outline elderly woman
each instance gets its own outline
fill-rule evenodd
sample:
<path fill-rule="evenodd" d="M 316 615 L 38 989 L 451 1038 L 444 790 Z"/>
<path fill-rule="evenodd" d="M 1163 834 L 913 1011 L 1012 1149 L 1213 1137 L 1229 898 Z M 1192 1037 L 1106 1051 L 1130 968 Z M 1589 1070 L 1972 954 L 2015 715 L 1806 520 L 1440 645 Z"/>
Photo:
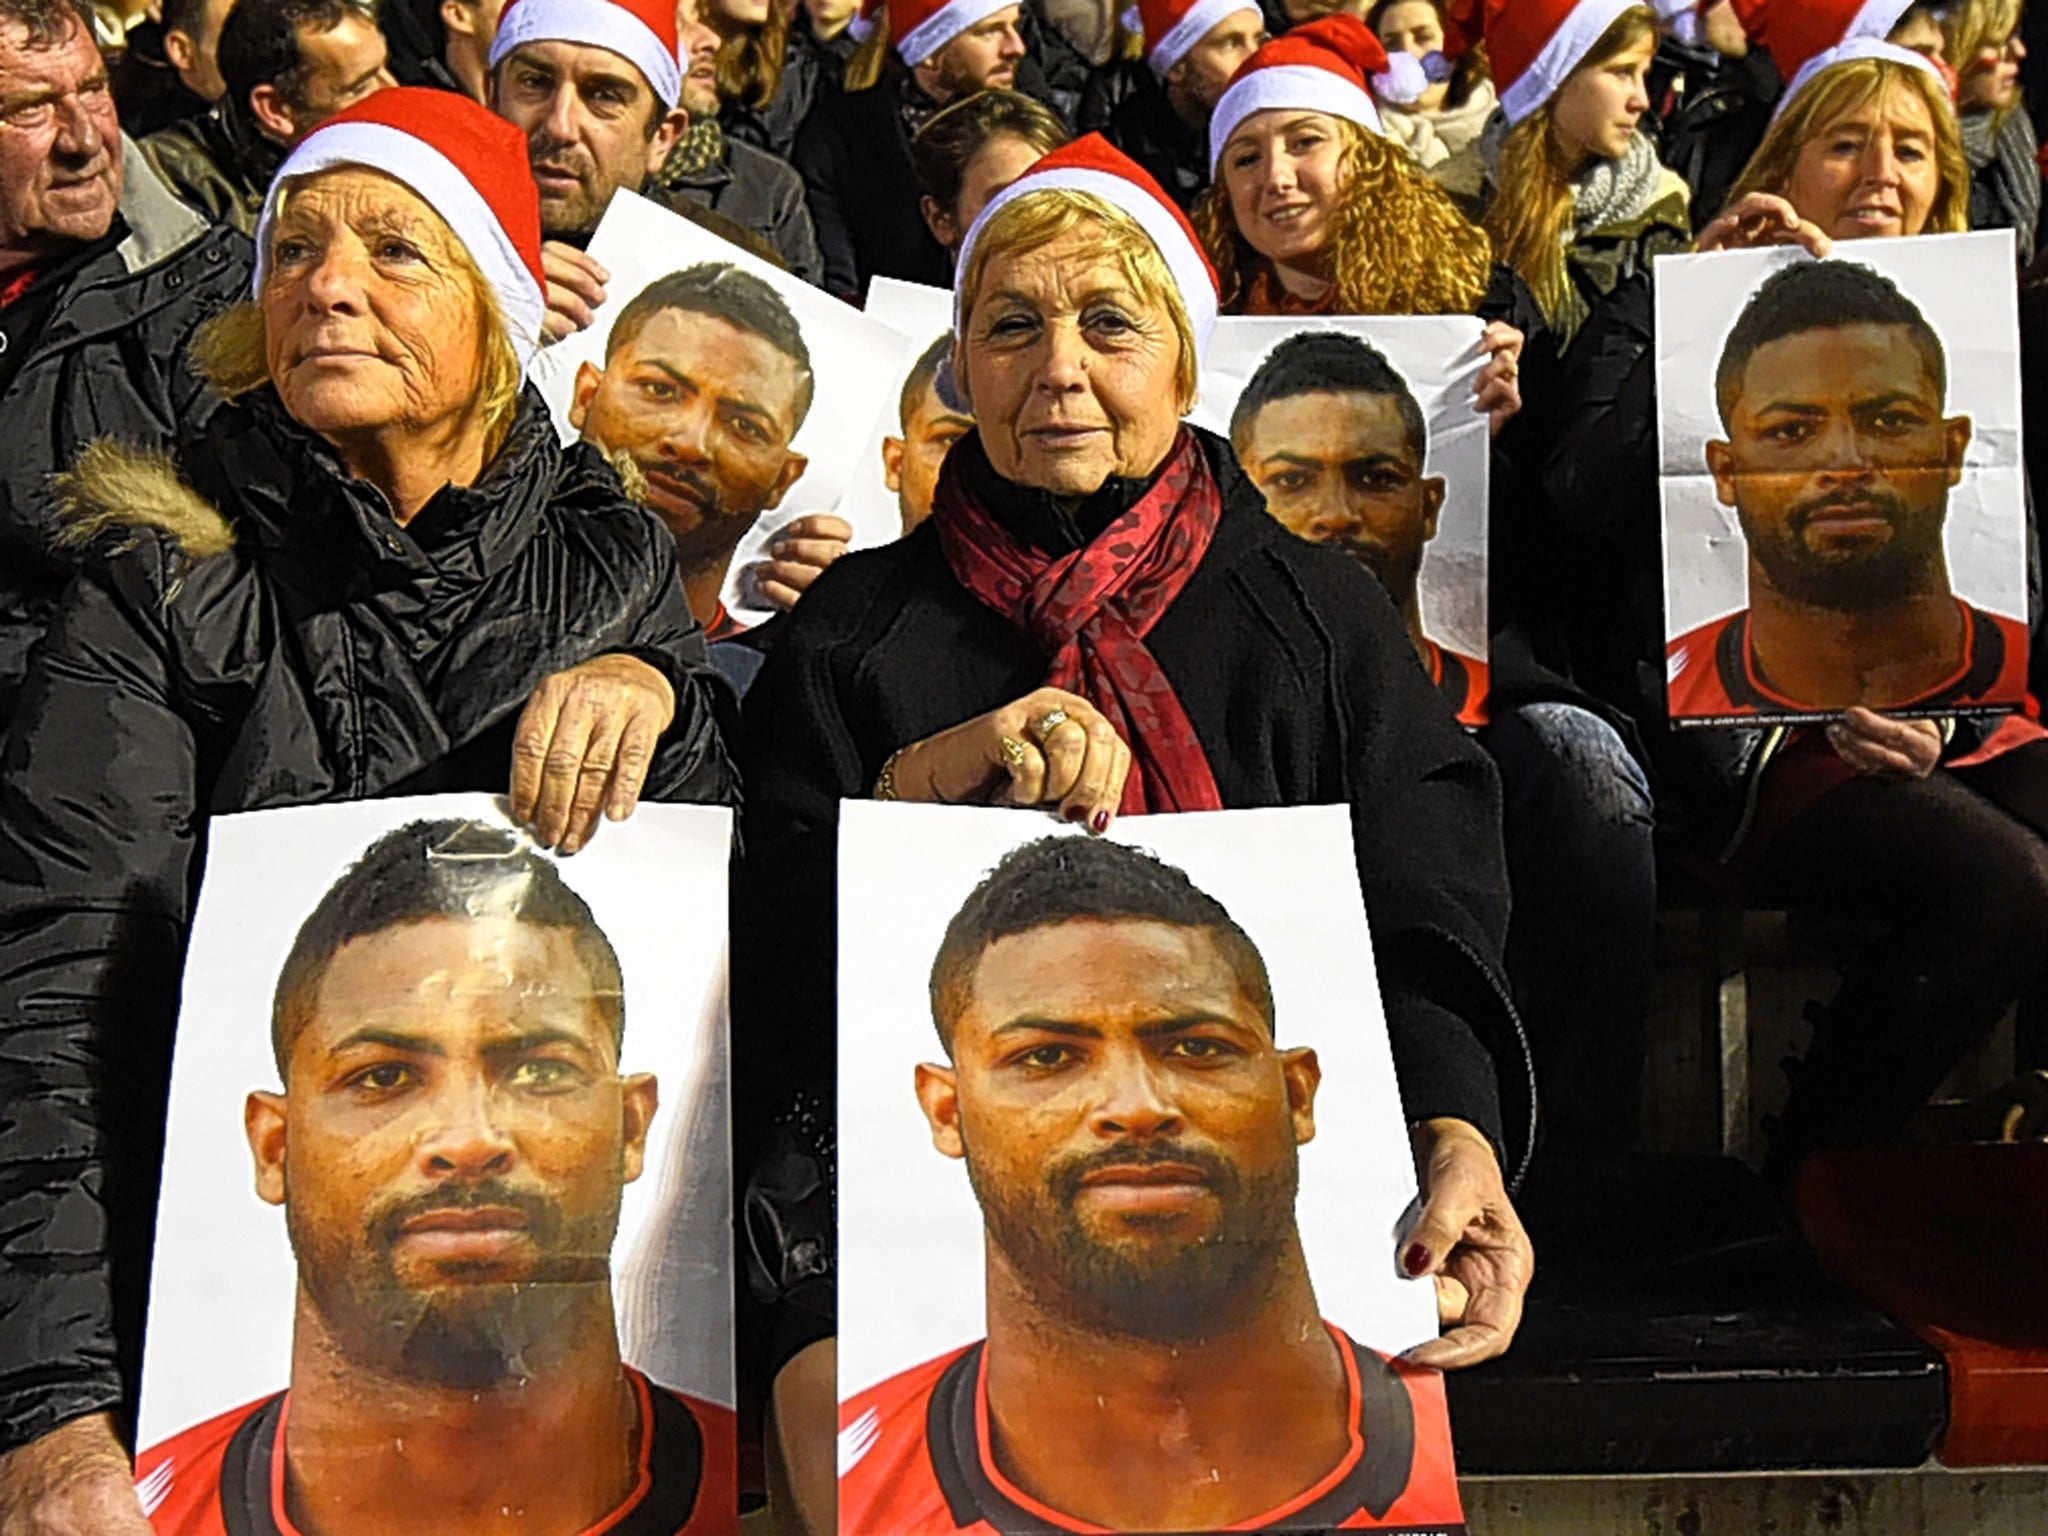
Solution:
<path fill-rule="evenodd" d="M 804 1158 L 831 1165 L 832 945 L 785 943 L 791 933 L 829 936 L 835 808 L 843 796 L 1038 806 L 1100 833 L 1121 813 L 1347 802 L 1428 1206 L 1400 1261 L 1411 1276 L 1435 1275 L 1449 1331 L 1416 1358 L 1451 1367 L 1497 1354 L 1513 1334 L 1532 1261 L 1501 1174 L 1525 1158 L 1531 1109 L 1526 1058 L 1499 973 L 1505 907 L 1494 777 L 1423 674 L 1385 592 L 1353 561 L 1294 538 L 1267 515 L 1223 443 L 1184 425 L 1217 295 L 1191 229 L 1147 175 L 1093 134 L 1050 156 L 990 203 L 965 242 L 956 293 L 955 375 L 979 423 L 946 457 L 929 522 L 893 546 L 846 557 L 815 584 L 749 696 L 748 846 L 736 913 L 735 1016 L 745 1157 L 758 1169 L 748 1203 L 778 1218 L 755 1225 L 756 1291 L 789 1293 L 771 1366 L 830 1329 L 830 1286 L 805 1269 L 830 1235 L 778 1197 L 818 1183 L 797 1172 Z M 786 1365 L 776 1386 L 779 1441 L 811 1528 L 829 1527 L 832 1351 L 817 1343 Z M 772 1240 L 808 1220 L 802 1243 Z"/>
<path fill-rule="evenodd" d="M 76 536 L 94 549 L 32 670 L 0 771 L 0 1049 L 11 1105 L 0 1134 L 8 1249 L 0 1279 L 0 1353 L 7 1360 L 5 1515 L 39 1529 L 146 1532 L 109 1418 L 132 1393 L 180 965 L 209 815 L 254 808 L 443 790 L 505 790 L 541 842 L 571 853 L 642 796 L 713 801 L 734 798 L 701 637 L 683 597 L 673 542 L 590 449 L 561 450 L 544 404 L 520 383 L 544 314 L 537 209 L 521 134 L 467 99 L 424 88 L 375 95 L 306 137 L 281 169 L 259 227 L 254 303 L 215 322 L 202 359 L 232 401 L 173 459 L 98 443 L 83 455 L 68 485 Z"/>

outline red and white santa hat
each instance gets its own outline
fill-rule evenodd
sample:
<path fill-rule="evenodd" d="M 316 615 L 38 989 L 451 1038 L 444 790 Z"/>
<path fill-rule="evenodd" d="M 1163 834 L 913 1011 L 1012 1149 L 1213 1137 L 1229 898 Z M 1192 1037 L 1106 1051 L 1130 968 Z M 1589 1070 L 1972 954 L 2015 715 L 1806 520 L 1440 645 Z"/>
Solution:
<path fill-rule="evenodd" d="M 1250 115 L 1269 110 L 1313 111 L 1342 118 L 1380 134 L 1383 128 L 1375 97 L 1402 105 L 1419 99 L 1429 85 L 1419 60 L 1404 52 L 1390 56 L 1375 34 L 1355 15 L 1337 11 L 1301 25 L 1264 44 L 1239 67 L 1212 114 L 1208 135 L 1212 175 L 1232 134 Z"/>
<path fill-rule="evenodd" d="M 445 221 L 490 284 L 522 369 L 539 347 L 546 310 L 538 194 L 530 173 L 525 136 L 514 126 L 465 96 L 429 87 L 392 87 L 372 94 L 323 123 L 292 149 L 272 182 L 256 228 L 253 291 L 260 298 L 270 267 L 270 230 L 281 197 L 295 179 L 337 167 L 358 166 L 381 172 L 409 187 Z"/>
<path fill-rule="evenodd" d="M 1820 71 L 1834 64 L 1860 59 L 1878 59 L 1924 69 L 1941 79 L 1941 70 L 1926 56 L 1887 42 L 1888 35 L 1911 7 L 1913 0 L 1735 0 L 1736 13 L 1751 41 L 1768 49 L 1774 62 L 1788 83 L 1773 115 L 1777 116 Z"/>
<path fill-rule="evenodd" d="M 1126 31 L 1141 34 L 1145 59 L 1155 76 L 1162 80 L 1208 33 L 1227 18 L 1244 11 L 1259 12 L 1256 0 L 1139 0 L 1118 17 Z"/>
<path fill-rule="evenodd" d="M 1640 6 L 1644 0 L 1485 0 L 1485 34 L 1498 100 L 1510 125 L 1521 122 L 1547 102 L 1585 59 L 1611 26 L 1627 12 Z"/>
<path fill-rule="evenodd" d="M 1019 0 L 864 0 L 848 28 L 857 41 L 865 41 L 874 29 L 876 16 L 886 2 L 892 31 L 892 46 L 904 63 L 913 66 L 923 62 L 961 34 L 1000 11 L 1019 4 Z"/>
<path fill-rule="evenodd" d="M 492 70 L 516 48 L 535 41 L 557 41 L 605 48 L 636 66 L 665 106 L 673 111 L 680 101 L 682 85 L 675 0 L 511 0 L 501 15 L 487 61 Z"/>
<path fill-rule="evenodd" d="M 1059 189 L 1092 194 L 1133 219 L 1151 239 L 1175 281 L 1193 329 L 1198 353 L 1205 350 L 1220 308 L 1219 282 L 1187 217 L 1150 174 L 1097 133 L 1090 133 L 1047 155 L 989 201 L 968 230 L 958 253 L 956 274 L 965 274 L 984 229 L 1000 211 L 1030 193 Z M 955 277 L 955 335 L 964 334 L 965 316 L 960 312 L 961 290 Z"/>

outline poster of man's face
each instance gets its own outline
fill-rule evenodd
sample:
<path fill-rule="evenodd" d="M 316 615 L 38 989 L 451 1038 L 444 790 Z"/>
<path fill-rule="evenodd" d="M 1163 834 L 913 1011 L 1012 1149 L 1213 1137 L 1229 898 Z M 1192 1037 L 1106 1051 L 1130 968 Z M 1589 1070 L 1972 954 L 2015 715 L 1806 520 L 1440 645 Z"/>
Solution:
<path fill-rule="evenodd" d="M 1820 720 L 1855 705 L 1908 715 L 1991 712 L 2020 702 L 2026 670 L 2025 511 L 2020 458 L 2016 307 L 1998 265 L 2009 259 L 2008 235 L 1854 242 L 1820 262 L 1797 252 L 1724 253 L 1658 264 L 1658 381 L 1665 527 L 1668 704 L 1677 724 Z"/>
<path fill-rule="evenodd" d="M 841 1531 L 949 1531 L 978 1519 L 1009 1530 L 1022 1515 L 1121 1530 L 1314 1529 L 1433 1525 L 1460 1528 L 1440 1380 L 1388 1358 L 1434 1332 L 1434 1297 L 1395 1275 L 1392 1245 L 1415 1188 L 1342 807 L 1153 818 L 1102 840 L 1066 833 L 1035 813 L 857 805 L 841 819 L 840 1275 Z M 1162 1437 L 1169 1421 L 1210 1460 L 1192 1483 Z M 1370 1468 L 1353 1453 L 1368 1439 L 1403 1451 Z M 1249 1403 L 1271 1432 L 1232 1444 Z"/>
<path fill-rule="evenodd" d="M 593 326 L 538 353 L 530 374 L 548 400 L 565 441 L 582 438 L 629 465 L 627 481 L 676 535 L 686 578 L 724 572 L 723 600 L 731 617 L 748 624 L 769 617 L 747 573 L 778 530 L 803 515 L 839 511 L 884 405 L 874 379 L 906 370 L 916 350 L 910 340 L 690 222 L 637 196 L 615 196 L 588 249 L 612 274 Z"/>
<path fill-rule="evenodd" d="M 952 385 L 948 358 L 951 346 L 952 302 L 951 291 L 878 276 L 871 283 L 864 314 L 889 326 L 912 342 L 901 372 L 892 377 L 875 376 L 875 389 L 887 390 L 890 400 L 840 512 L 856 529 L 855 543 L 884 542 L 912 531 L 929 517 L 940 471 L 950 447 L 973 428 L 973 416 Z"/>
<path fill-rule="evenodd" d="M 320 1529 L 378 1531 L 421 1477 L 530 1514 L 536 1536 L 688 1504 L 678 1530 L 734 1529 L 728 1153 L 722 959 L 719 938 L 677 939 L 677 910 L 722 914 L 728 812 L 651 806 L 596 859 L 565 864 L 530 843 L 486 796 L 458 796 L 257 813 L 215 823 L 181 1010 L 141 1406 L 139 1488 L 160 1532 L 202 1531 L 206 1509 L 264 1517 L 271 1500 L 244 1477 L 251 1445 L 285 1470 Z M 541 1480 L 506 1449 L 545 1440 L 558 1456 Z M 379 1469 L 373 1450 L 411 1435 L 415 1455 Z"/>
<path fill-rule="evenodd" d="M 1482 326 L 1470 317 L 1435 319 L 1358 317 L 1317 322 L 1232 318 L 1220 322 L 1204 370 L 1195 421 L 1228 434 L 1239 462 L 1277 519 L 1299 536 L 1344 552 L 1375 576 L 1393 599 L 1423 664 L 1463 722 L 1477 726 L 1487 719 L 1486 529 L 1489 444 L 1486 417 L 1471 411 L 1472 379 L 1483 361 L 1475 348 Z"/>

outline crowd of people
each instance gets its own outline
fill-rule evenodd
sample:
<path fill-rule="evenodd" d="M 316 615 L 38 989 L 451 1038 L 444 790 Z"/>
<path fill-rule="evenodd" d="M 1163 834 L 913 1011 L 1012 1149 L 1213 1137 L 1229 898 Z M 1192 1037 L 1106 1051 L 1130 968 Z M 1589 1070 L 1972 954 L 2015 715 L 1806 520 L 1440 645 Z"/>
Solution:
<path fill-rule="evenodd" d="M 0 1282 L 0 1535 L 140 1536 L 129 1439 L 183 954 L 214 813 L 443 790 L 504 791 L 539 845 L 571 855 L 647 798 L 738 809 L 730 920 L 741 1405 L 788 1529 L 834 1530 L 833 1182 L 837 806 L 855 798 L 1037 807 L 1100 835 L 1121 815 L 1345 803 L 1424 1201 L 1393 1263 L 1436 1286 L 1444 1332 L 1415 1358 L 1459 1370 L 1509 1349 L 1536 1259 L 1514 1208 L 1519 1181 L 1639 1145 L 1659 888 L 1852 920 L 1870 934 L 1824 1003 L 1767 1153 L 1781 1187 L 1816 1150 L 1891 1140 L 2015 1006 L 2021 1069 L 2048 1068 L 2048 764 L 2038 629 L 1966 621 L 1896 713 L 1849 705 L 1823 725 L 1672 728 L 1660 542 L 1656 257 L 2010 229 L 2029 421 L 2042 402 L 2041 157 L 2025 102 L 2022 0 L 1140 0 L 455 0 L 169 0 L 142 18 L 72 0 L 0 0 Z M 855 306 L 878 276 L 951 289 L 954 329 L 899 382 L 882 451 L 904 536 L 856 553 L 842 516 L 787 504 L 816 387 L 804 333 L 776 289 L 735 263 L 690 264 L 624 304 L 575 382 L 568 447 L 526 371 L 542 350 L 597 323 L 613 276 L 586 248 L 622 189 Z M 1370 346 L 1328 332 L 1283 343 L 1245 392 L 1225 438 L 1189 424 L 1208 338 L 1220 317 L 1477 316 L 1471 407 L 1491 434 L 1488 655 L 1456 655 L 1421 632 L 1415 572 L 1443 499 L 1413 395 Z M 1829 604 L 1752 552 L 1752 607 L 1713 637 L 1724 689 L 1783 697 Z M 1727 454 L 1745 452 L 1745 374 L 1776 340 L 1829 325 L 1918 335 L 1895 294 L 1782 285 L 1730 341 Z M 1371 460 L 1267 450 L 1278 423 L 1348 412 L 1385 424 Z M 779 616 L 749 629 L 721 601 L 743 535 L 766 519 L 775 535 L 750 577 Z M 2029 685 L 2015 712 L 1931 718 L 1983 669 Z M 1777 476 L 1823 482 L 1835 467 L 1781 460 Z"/>

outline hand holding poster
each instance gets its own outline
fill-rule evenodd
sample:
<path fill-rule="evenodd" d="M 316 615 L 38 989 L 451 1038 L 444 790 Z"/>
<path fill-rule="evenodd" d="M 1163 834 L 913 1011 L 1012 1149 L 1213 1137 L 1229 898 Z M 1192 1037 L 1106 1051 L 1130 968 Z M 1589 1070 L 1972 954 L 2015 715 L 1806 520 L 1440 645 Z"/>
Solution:
<path fill-rule="evenodd" d="M 1789 248 L 1659 260 L 1656 285 L 1669 715 L 1679 725 L 1827 720 L 1853 704 L 1907 716 L 2001 712 L 2023 701 L 2027 660 L 2025 526 L 2017 336 L 2009 233 L 1856 241 L 1822 262 Z"/>
<path fill-rule="evenodd" d="M 1463 317 L 1349 317 L 1312 320 L 1226 317 L 1219 321 L 1208 351 L 1193 422 L 1230 437 L 1239 462 L 1266 499 L 1267 509 L 1297 534 L 1349 553 L 1376 576 L 1394 600 L 1422 663 L 1464 724 L 1475 726 L 1487 721 L 1488 647 L 1486 555 L 1490 437 L 1487 417 L 1473 410 L 1473 382 L 1485 360 L 1478 348 L 1482 322 Z"/>
<path fill-rule="evenodd" d="M 882 384 L 900 378 L 916 350 L 910 340 L 690 222 L 631 193 L 615 194 L 588 249 L 612 274 L 593 326 L 539 352 L 529 374 L 548 400 L 564 442 L 581 436 L 635 464 L 646 481 L 647 502 L 678 538 L 686 584 L 716 591 L 737 623 L 755 623 L 773 615 L 746 575 L 781 529 L 802 515 L 835 511 L 861 464 L 872 428 L 891 397 Z"/>
<path fill-rule="evenodd" d="M 712 1536 L 737 1529 L 722 920 L 731 815 L 722 809 L 649 805 L 570 863 L 536 850 L 487 796 L 325 805 L 215 818 L 187 970 L 174 1067 L 141 1405 L 138 1494 L 162 1536 L 401 1529 L 421 1507 L 523 1511 L 516 1529 L 546 1536 L 605 1527 Z"/>
<path fill-rule="evenodd" d="M 1136 818 L 1095 839 L 1036 813 L 848 801 L 841 813 L 839 1180 L 840 1531 L 850 1536 L 1074 1530 L 1462 1530 L 1441 1378 L 1390 1356 L 1436 1333 L 1433 1290 L 1397 1277 L 1394 1253 L 1416 1187 L 1355 872 L 1348 814 L 1342 806 Z"/>

